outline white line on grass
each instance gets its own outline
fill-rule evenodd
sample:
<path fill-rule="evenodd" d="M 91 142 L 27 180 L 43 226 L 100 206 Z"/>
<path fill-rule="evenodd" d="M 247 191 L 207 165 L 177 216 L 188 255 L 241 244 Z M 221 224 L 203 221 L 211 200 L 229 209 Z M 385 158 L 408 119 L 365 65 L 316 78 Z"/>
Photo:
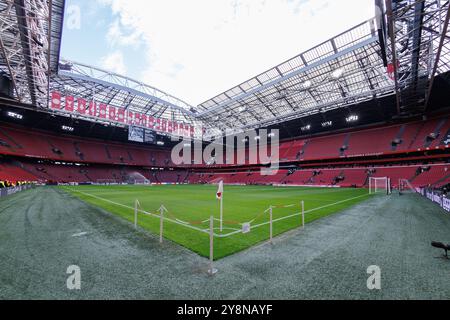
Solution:
<path fill-rule="evenodd" d="M 88 234 L 87 232 L 79 232 L 81 233 L 74 234 L 70 237 L 81 237 Z"/>
<path fill-rule="evenodd" d="M 322 209 L 353 200 L 357 199 L 362 197 L 369 196 L 368 194 L 364 194 L 359 196 L 340 201 L 330 204 L 304 211 L 305 214 L 313 212 Z M 294 214 L 276 219 L 272 221 L 273 223 L 291 218 L 302 214 L 302 212 L 300 212 Z M 226 234 L 222 235 L 218 235 L 218 237 L 223 238 L 231 236 L 239 233 L 243 231 L 236 231 Z M 251 229 L 259 228 L 259 227 L 270 224 L 270 221 L 262 223 L 261 223 L 257 225 L 251 226 Z"/>
<path fill-rule="evenodd" d="M 107 202 L 111 203 L 115 205 L 134 210 L 134 208 L 133 207 L 122 204 L 106 199 L 80 191 L 76 190 L 72 190 L 74 191 L 85 195 L 91 197 Z M 164 220 L 169 221 L 176 224 L 190 228 L 204 233 L 208 233 L 208 231 L 193 226 L 189 224 L 185 224 L 169 218 L 165 217 L 164 216 Z M 138 209 L 138 212 L 160 219 L 160 216 L 140 209 Z"/>
<path fill-rule="evenodd" d="M 304 212 L 305 214 L 336 205 L 364 197 L 369 196 L 369 194 L 365 194 L 358 196 L 343 200 L 330 204 L 308 210 Z M 107 202 L 126 208 L 134 210 L 134 208 L 130 206 L 125 205 L 106 199 L 77 190 L 73 190 L 73 191 Z M 203 233 L 209 233 L 209 229 L 201 229 L 193 226 L 189 224 L 182 223 L 172 219 L 164 217 L 163 219 L 179 225 L 187 227 L 194 230 L 199 231 Z M 242 230 L 238 230 L 225 234 L 218 234 L 214 233 L 214 236 L 220 238 L 225 238 L 242 232 Z M 301 212 L 290 215 L 272 220 L 273 223 L 291 218 L 303 214 Z M 159 219 L 161 216 L 142 210 L 138 209 L 137 211 L 145 214 Z M 251 226 L 252 229 L 258 228 L 262 226 L 270 224 L 268 220 L 267 222 L 261 223 L 257 225 Z M 67 190 L 71 190 L 66 188 L 65 188 Z M 215 219 L 219 221 L 221 220 Z"/>

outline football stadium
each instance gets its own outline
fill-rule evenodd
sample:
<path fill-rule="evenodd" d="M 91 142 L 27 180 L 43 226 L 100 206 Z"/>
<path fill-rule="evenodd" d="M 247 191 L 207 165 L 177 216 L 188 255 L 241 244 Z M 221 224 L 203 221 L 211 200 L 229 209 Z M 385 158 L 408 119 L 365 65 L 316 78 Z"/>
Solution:
<path fill-rule="evenodd" d="M 240 82 L 228 83 L 230 88 L 196 105 L 153 84 L 132 78 L 122 70 L 75 60 L 62 55 L 64 45 L 77 46 L 65 29 L 77 12 L 68 0 L 0 0 L 0 300 L 73 299 L 302 300 L 324 299 L 379 300 L 450 299 L 449 257 L 450 243 L 450 59 L 450 6 L 448 0 L 370 0 L 371 18 L 345 29 L 333 31 L 334 37 L 318 40 L 308 50 L 298 50 L 296 55 Z M 279 41 L 302 41 L 302 32 L 289 31 Z M 226 65 L 227 75 L 233 76 L 236 61 L 217 61 Z M 85 41 L 100 41 L 92 33 L 84 32 Z M 210 69 L 210 78 L 223 77 Z M 272 23 L 283 24 L 283 17 L 278 17 Z M 349 8 L 348 15 L 359 16 Z"/>

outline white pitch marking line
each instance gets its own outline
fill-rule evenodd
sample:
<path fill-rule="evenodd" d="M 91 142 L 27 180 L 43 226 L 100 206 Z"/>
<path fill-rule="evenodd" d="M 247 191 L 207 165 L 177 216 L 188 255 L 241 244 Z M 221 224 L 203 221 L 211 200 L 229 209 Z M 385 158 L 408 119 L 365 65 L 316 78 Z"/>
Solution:
<path fill-rule="evenodd" d="M 340 201 L 339 201 L 335 203 L 326 205 L 308 210 L 304 212 L 306 215 L 306 213 L 310 213 L 321 209 L 336 205 L 342 203 L 343 203 L 363 197 L 367 196 L 369 195 L 366 194 L 359 196 Z M 301 215 L 302 213 L 300 212 L 294 214 L 276 219 L 272 220 L 273 224 L 275 222 L 284 220 L 290 218 Z M 242 231 L 236 231 L 228 234 L 220 235 L 217 236 L 223 238 L 240 233 Z M 266 225 L 270 224 L 270 222 L 265 222 L 250 227 L 253 229 Z"/>
<path fill-rule="evenodd" d="M 74 234 L 70 237 L 81 237 L 88 234 L 87 232 L 79 232 L 81 233 Z"/>
<path fill-rule="evenodd" d="M 357 199 L 362 197 L 369 196 L 368 194 L 364 194 L 359 196 L 340 201 L 330 204 L 308 210 L 304 212 L 305 214 L 309 213 L 325 208 Z M 83 192 L 77 190 L 73 190 L 73 191 L 107 202 L 120 206 L 130 209 L 134 209 L 135 208 L 125 205 L 106 199 L 93 195 Z M 173 220 L 169 218 L 163 218 L 166 220 L 182 226 L 183 226 L 205 233 L 209 232 L 208 230 L 202 229 L 189 225 L 183 224 L 177 221 Z M 225 238 L 243 232 L 240 230 L 236 231 L 226 234 L 214 234 L 215 237 L 221 238 Z M 300 212 L 288 216 L 282 217 L 272 221 L 275 222 L 284 220 L 303 214 Z M 138 211 L 145 214 L 158 218 L 160 218 L 159 216 L 139 209 Z M 265 225 L 270 224 L 270 222 L 265 222 L 251 227 L 253 229 L 258 228 Z"/>
<path fill-rule="evenodd" d="M 88 196 L 107 202 L 126 208 L 134 210 L 134 207 L 129 206 L 122 204 L 106 199 L 77 190 L 72 190 L 74 191 L 85 195 Z M 203 229 L 202 229 L 189 225 L 183 224 L 175 220 L 168 218 L 164 217 L 164 220 L 183 226 L 205 233 L 207 233 L 208 232 Z M 149 212 L 143 211 L 145 210 L 138 209 L 138 212 L 154 217 L 159 219 L 161 217 L 158 215 L 156 215 Z"/>

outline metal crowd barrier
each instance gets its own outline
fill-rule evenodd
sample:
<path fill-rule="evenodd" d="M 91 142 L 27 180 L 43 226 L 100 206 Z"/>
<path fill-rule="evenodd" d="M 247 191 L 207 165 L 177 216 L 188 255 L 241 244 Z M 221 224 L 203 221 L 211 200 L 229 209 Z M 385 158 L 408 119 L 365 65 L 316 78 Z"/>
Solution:
<path fill-rule="evenodd" d="M 423 188 L 418 188 L 417 191 L 418 193 L 441 206 L 442 208 L 448 212 L 450 212 L 450 199 L 443 195 L 435 192 L 432 190 L 427 189 Z"/>
<path fill-rule="evenodd" d="M 19 192 L 33 188 L 34 188 L 34 185 L 23 185 L 21 186 L 12 187 L 6 188 L 1 188 L 0 191 L 0 198 L 2 198 Z"/>

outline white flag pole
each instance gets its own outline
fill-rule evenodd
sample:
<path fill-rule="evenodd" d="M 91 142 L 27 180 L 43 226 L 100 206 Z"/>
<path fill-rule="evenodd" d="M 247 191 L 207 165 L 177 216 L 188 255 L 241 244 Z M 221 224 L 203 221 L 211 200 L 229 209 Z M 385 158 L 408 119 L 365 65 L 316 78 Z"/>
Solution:
<path fill-rule="evenodd" d="M 223 192 L 220 199 L 220 232 L 224 231 L 223 230 Z"/>
<path fill-rule="evenodd" d="M 270 213 L 270 243 L 273 244 L 273 208 L 274 207 L 270 206 L 269 215 Z"/>
<path fill-rule="evenodd" d="M 135 220 L 134 218 L 134 225 L 135 229 L 137 229 L 138 217 L 138 204 L 139 202 L 136 198 L 135 202 L 134 215 Z"/>
<path fill-rule="evenodd" d="M 160 211 L 160 238 L 159 242 L 162 243 L 163 241 L 163 226 L 164 216 L 163 218 L 165 207 L 162 205 L 161 204 Z"/>
<path fill-rule="evenodd" d="M 306 227 L 305 226 L 305 217 L 304 210 L 305 212 L 304 207 L 305 209 L 304 205 L 304 201 L 301 202 L 302 218 L 302 228 Z"/>
<path fill-rule="evenodd" d="M 214 216 L 211 216 L 210 219 L 210 266 L 208 272 L 211 276 L 212 275 L 216 274 L 218 270 L 214 268 L 213 264 L 214 254 L 214 248 L 213 244 L 214 234 Z"/>

